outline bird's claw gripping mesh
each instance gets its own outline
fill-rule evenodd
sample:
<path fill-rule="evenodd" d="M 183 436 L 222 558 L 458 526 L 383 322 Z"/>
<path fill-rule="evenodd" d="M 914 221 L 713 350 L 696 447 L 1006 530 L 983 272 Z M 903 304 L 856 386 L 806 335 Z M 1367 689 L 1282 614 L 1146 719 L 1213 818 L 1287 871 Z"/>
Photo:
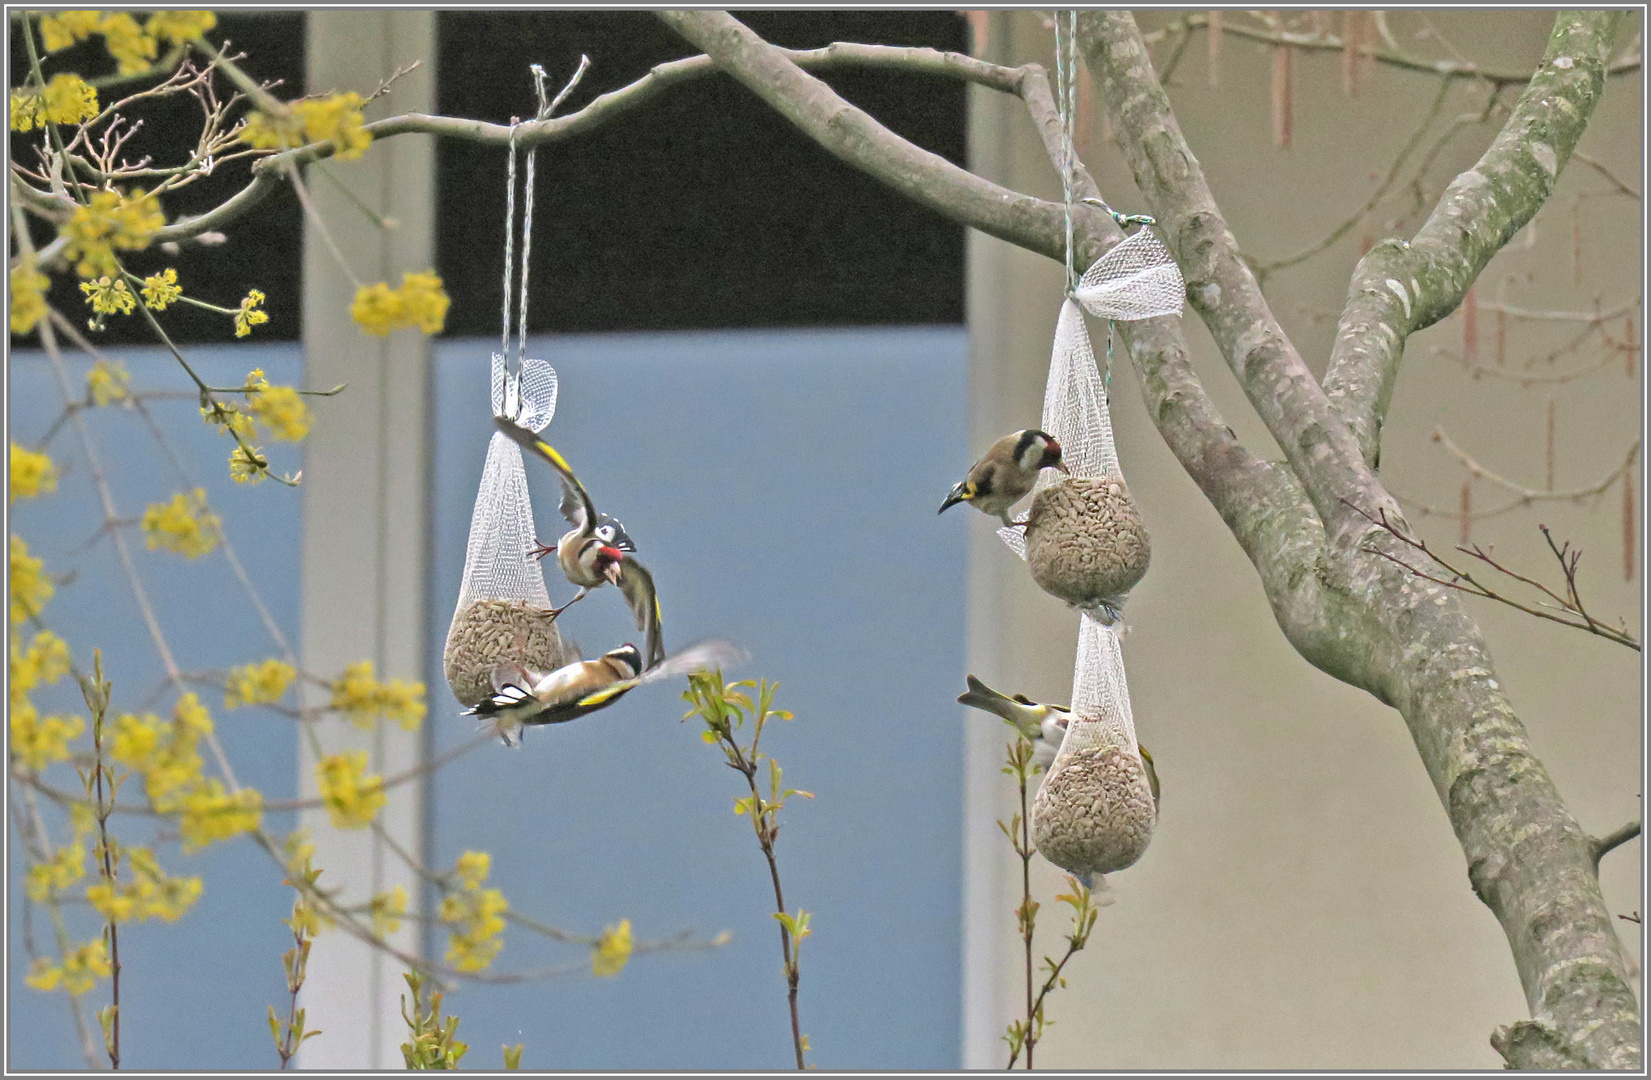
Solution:
<path fill-rule="evenodd" d="M 1135 735 L 1117 625 L 1124 597 L 1120 595 L 1081 617 L 1068 731 L 1033 804 L 1033 827 L 1038 850 L 1058 865 L 1101 886 L 1101 875 L 1131 865 L 1145 849 L 1157 817 Z M 1109 415 L 1108 396 L 1078 303 L 1101 318 L 1132 320 L 1180 313 L 1185 295 L 1181 275 L 1165 246 L 1150 228 L 1142 228 L 1103 256 L 1082 277 L 1059 315 L 1041 425 L 1062 446 L 1062 461 L 1075 479 L 1122 478 Z M 1022 528 L 1002 528 L 998 534 L 1024 560 L 1027 542 Z M 1052 470 L 1041 472 L 1033 496 L 1062 479 Z"/>

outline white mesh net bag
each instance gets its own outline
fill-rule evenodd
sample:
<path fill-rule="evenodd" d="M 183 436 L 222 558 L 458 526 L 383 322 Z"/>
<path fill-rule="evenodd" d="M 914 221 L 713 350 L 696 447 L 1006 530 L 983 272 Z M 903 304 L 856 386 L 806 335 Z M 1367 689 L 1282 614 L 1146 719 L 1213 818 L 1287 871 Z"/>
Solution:
<path fill-rule="evenodd" d="M 1146 532 L 1122 477 L 1110 422 L 1107 387 L 1098 369 L 1082 313 L 1073 299 L 1066 300 L 1059 316 L 1042 417 L 1043 428 L 1060 443 L 1069 477 L 1048 469 L 1039 474 L 1025 528 L 1000 528 L 1000 537 L 1028 562 L 1039 585 L 1082 611 L 1069 724 L 1060 750 L 1033 802 L 1031 827 L 1036 848 L 1053 863 L 1089 881 L 1133 864 L 1146 849 L 1158 814 L 1135 734 L 1121 651 L 1118 621 L 1128 591 L 1144 573 L 1151 553 Z M 1160 239 L 1143 228 L 1098 260 L 1082 278 L 1072 295 L 1093 313 L 1111 319 L 1135 319 L 1180 313 L 1184 292 L 1180 274 Z"/>
<path fill-rule="evenodd" d="M 497 430 L 491 436 L 470 529 L 460 593 L 444 649 L 444 674 L 456 698 L 467 708 L 491 697 L 493 668 L 512 664 L 545 673 L 580 658 L 576 645 L 561 636 L 539 563 L 531 554 L 538 543 L 520 446 Z M 531 149 L 526 156 L 520 275 L 515 366 L 507 362 L 510 349 L 516 178 L 516 121 L 512 123 L 508 160 L 501 351 L 491 356 L 491 407 L 494 417 L 505 417 L 538 434 L 550 423 L 556 409 L 558 381 L 555 371 L 544 361 L 525 357 L 536 154 Z M 554 101 L 547 97 L 543 67 L 531 67 L 539 100 L 538 119 L 546 119 L 577 83 L 590 62 L 583 56 L 577 72 Z"/>
<path fill-rule="evenodd" d="M 533 670 L 550 671 L 578 658 L 576 648 L 564 642 L 551 613 L 552 607 L 540 565 L 530 554 L 536 543 L 534 522 L 521 451 L 515 442 L 496 430 L 490 439 L 468 539 L 461 589 L 444 650 L 444 673 L 457 700 L 470 707 L 492 694 L 491 670 L 502 664 L 519 664 Z M 557 396 L 557 377 L 551 366 L 537 359 L 524 360 L 520 375 L 508 372 L 504 356 L 496 352 L 492 358 L 492 414 L 508 417 L 536 433 L 544 429 L 553 417 Z"/>

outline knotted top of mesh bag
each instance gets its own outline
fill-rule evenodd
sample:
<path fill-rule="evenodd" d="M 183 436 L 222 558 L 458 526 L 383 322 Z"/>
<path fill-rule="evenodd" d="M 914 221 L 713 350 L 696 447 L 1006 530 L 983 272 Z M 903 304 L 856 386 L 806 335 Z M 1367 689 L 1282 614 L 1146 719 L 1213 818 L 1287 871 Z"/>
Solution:
<path fill-rule="evenodd" d="M 545 608 L 551 606 L 540 565 L 530 554 L 537 541 L 520 447 L 497 430 L 491 436 L 467 544 L 465 570 L 455 615 L 480 599 L 505 599 Z M 537 433 L 550 423 L 556 407 L 558 381 L 553 367 L 538 359 L 525 359 L 519 373 L 508 371 L 504 355 L 492 355 L 491 403 L 494 416 L 505 416 Z"/>
<path fill-rule="evenodd" d="M 1109 319 L 1129 321 L 1182 313 L 1186 285 L 1169 251 L 1152 227 L 1145 226 L 1129 236 L 1096 261 L 1081 277 L 1072 294 L 1092 315 Z"/>

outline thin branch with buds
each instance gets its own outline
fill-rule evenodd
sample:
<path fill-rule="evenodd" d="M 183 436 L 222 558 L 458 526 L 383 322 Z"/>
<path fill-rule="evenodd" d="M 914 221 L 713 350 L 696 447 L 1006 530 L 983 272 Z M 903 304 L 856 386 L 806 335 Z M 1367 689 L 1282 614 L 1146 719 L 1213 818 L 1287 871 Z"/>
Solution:
<path fill-rule="evenodd" d="M 1383 507 L 1373 514 L 1343 498 L 1345 505 L 1442 569 L 1450 578 L 1437 576 L 1379 548 L 1366 545 L 1361 550 L 1393 562 L 1417 577 L 1456 590 L 1495 601 L 1540 618 L 1591 633 L 1639 652 L 1641 644 L 1624 626 L 1612 627 L 1600 622 L 1585 610 L 1576 585 L 1576 572 L 1581 553 L 1568 543 L 1556 544 L 1546 526 L 1539 526 L 1550 549 L 1560 564 L 1565 579 L 1564 596 L 1528 576 L 1507 567 L 1477 544 L 1472 547 L 1457 546 L 1456 550 L 1481 562 L 1504 575 L 1538 590 L 1556 603 L 1558 607 L 1529 605 L 1505 595 L 1474 578 L 1471 573 L 1452 564 L 1429 547 L 1425 541 L 1410 535 L 1392 522 Z"/>

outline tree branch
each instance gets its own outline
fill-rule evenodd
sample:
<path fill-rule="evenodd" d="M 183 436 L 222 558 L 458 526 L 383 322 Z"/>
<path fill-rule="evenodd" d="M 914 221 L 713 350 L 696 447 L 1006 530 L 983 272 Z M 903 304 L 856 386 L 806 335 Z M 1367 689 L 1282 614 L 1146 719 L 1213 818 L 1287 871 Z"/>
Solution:
<path fill-rule="evenodd" d="M 1494 1036 L 1512 1063 L 1525 1062 L 1527 1043 L 1561 1048 L 1566 1059 L 1594 1068 L 1637 1068 L 1641 1060 L 1638 1008 L 1613 922 L 1600 894 L 1588 839 L 1570 814 L 1529 743 L 1498 679 L 1477 626 L 1448 588 L 1416 577 L 1387 556 L 1402 554 L 1403 544 L 1340 502 L 1397 518 L 1397 507 L 1363 459 L 1357 442 L 1274 320 L 1217 209 L 1153 72 L 1133 20 L 1126 14 L 1087 11 L 1079 17 L 1079 41 L 1091 70 L 1103 81 L 1118 143 L 1178 256 L 1191 298 L 1324 522 L 1335 524 L 1308 576 L 1317 578 L 1317 606 L 1302 613 L 1313 625 L 1292 624 L 1269 582 L 1269 595 L 1291 644 L 1327 673 L 1366 690 L 1400 710 L 1462 846 L 1474 890 L 1503 925 L 1534 1018 Z"/>
<path fill-rule="evenodd" d="M 1323 384 L 1341 417 L 1354 429 L 1365 461 L 1379 462 L 1380 433 L 1407 337 L 1453 312 L 1488 262 L 1543 207 L 1603 92 L 1612 41 L 1625 16 L 1622 12 L 1573 12 L 1558 18 L 1542 63 L 1503 128 L 1476 165 L 1453 181 L 1424 225 L 1410 241 L 1388 240 L 1376 246 L 1357 264 Z"/>
<path fill-rule="evenodd" d="M 1594 862 L 1596 867 L 1605 854 L 1641 835 L 1642 825 L 1640 821 L 1634 821 L 1626 824 L 1609 834 L 1593 841 Z"/>
<path fill-rule="evenodd" d="M 1126 13 L 1085 11 L 1079 17 L 1078 41 L 1090 69 L 1098 79 L 1113 115 L 1119 145 L 1186 279 L 1188 300 L 1201 316 L 1256 411 L 1265 422 L 1324 522 L 1333 523 L 1341 511 L 1338 496 L 1354 490 L 1370 503 L 1391 501 L 1357 455 L 1357 444 L 1270 309 L 1215 202 L 1200 167 L 1186 143 L 1133 20 Z"/>

